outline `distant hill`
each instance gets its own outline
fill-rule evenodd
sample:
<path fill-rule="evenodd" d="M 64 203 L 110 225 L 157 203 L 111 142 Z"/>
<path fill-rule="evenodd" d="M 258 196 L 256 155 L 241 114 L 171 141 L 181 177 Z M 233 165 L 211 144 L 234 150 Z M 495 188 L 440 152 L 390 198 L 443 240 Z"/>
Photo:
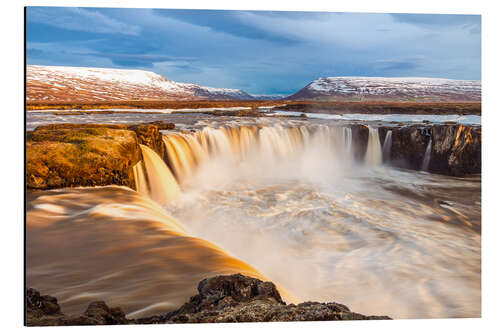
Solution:
<path fill-rule="evenodd" d="M 427 102 L 462 102 L 481 101 L 481 81 L 469 80 L 457 80 L 434 78 L 404 77 L 324 77 L 313 81 L 293 95 L 286 97 L 286 99 L 295 100 L 352 101 L 404 101 Z"/>
<path fill-rule="evenodd" d="M 196 84 L 175 82 L 153 72 L 141 70 L 78 67 L 43 66 L 28 65 L 26 81 L 28 102 L 38 101 L 45 102 L 74 102 L 78 101 L 85 102 L 97 102 L 131 100 L 254 100 L 254 97 L 241 90 L 235 89 L 204 87 Z"/>
<path fill-rule="evenodd" d="M 256 100 L 280 100 L 285 98 L 287 96 L 285 95 L 262 95 L 252 94 L 252 97 Z"/>

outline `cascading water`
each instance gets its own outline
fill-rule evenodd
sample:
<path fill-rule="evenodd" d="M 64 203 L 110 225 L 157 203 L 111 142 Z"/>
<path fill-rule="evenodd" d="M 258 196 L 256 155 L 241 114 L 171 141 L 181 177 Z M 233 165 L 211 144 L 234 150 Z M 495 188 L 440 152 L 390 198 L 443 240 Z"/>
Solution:
<path fill-rule="evenodd" d="M 383 162 L 386 163 L 390 161 L 391 154 L 392 138 L 392 130 L 389 130 L 386 134 L 386 135 L 383 146 Z"/>
<path fill-rule="evenodd" d="M 345 140 L 346 147 L 346 151 L 348 156 L 351 156 L 352 152 L 352 132 L 351 128 L 347 127 L 343 127 L 344 140 Z"/>
<path fill-rule="evenodd" d="M 101 292 L 135 316 L 152 315 L 170 311 L 184 302 L 201 279 L 213 275 L 240 273 L 252 276 L 259 274 L 288 290 L 301 301 L 338 301 L 361 313 L 387 315 L 396 318 L 481 316 L 481 178 L 455 178 L 386 167 L 383 172 L 371 172 L 370 167 L 379 164 L 389 146 L 390 133 L 386 135 L 382 150 L 377 129 L 371 127 L 366 151 L 366 167 L 351 164 L 353 149 L 358 154 L 359 143 L 349 127 L 283 120 L 273 127 L 267 122 L 247 122 L 245 127 L 239 120 L 223 125 L 232 127 L 208 127 L 192 133 L 170 132 L 163 137 L 167 150 L 166 163 L 151 149 L 141 145 L 144 160 L 133 167 L 137 193 L 124 188 L 110 187 L 56 191 L 32 202 L 28 228 L 30 242 L 28 280 L 54 287 L 47 292 L 64 290 L 58 296 L 64 305 L 76 302 L 86 305 L 92 293 Z M 80 235 L 71 242 L 71 259 L 61 251 L 58 240 L 66 243 L 68 234 Z M 112 255 L 105 267 L 95 256 Z M 432 143 L 428 142 L 424 160 L 430 160 Z M 56 223 L 46 225 L 49 212 Z M 165 215 L 174 216 L 180 226 Z M 82 262 L 87 269 L 78 272 Z M 53 267 L 54 257 L 59 267 Z M 74 280 L 79 275 L 78 288 Z"/>
<path fill-rule="evenodd" d="M 144 168 L 144 164 L 143 161 L 139 161 L 133 168 L 134 177 L 136 189 L 139 193 L 149 196 L 149 189 Z"/>
<path fill-rule="evenodd" d="M 369 126 L 369 135 L 367 148 L 365 156 L 365 163 L 374 166 L 380 165 L 382 161 L 382 151 L 381 149 L 378 128 L 374 128 Z"/>
<path fill-rule="evenodd" d="M 166 146 L 168 163 L 171 167 L 178 181 L 182 184 L 189 180 L 198 168 L 210 160 L 224 160 L 226 164 L 244 164 L 257 160 L 262 167 L 264 163 L 270 167 L 275 163 L 286 160 L 295 159 L 300 167 L 308 167 L 305 162 L 321 159 L 323 157 L 329 157 L 345 163 L 351 160 L 352 148 L 352 132 L 350 128 L 334 126 L 286 127 L 277 125 L 264 127 L 251 126 L 211 128 L 207 127 L 200 131 L 187 134 L 183 133 L 167 134 L 162 138 Z"/>
<path fill-rule="evenodd" d="M 144 145 L 140 145 L 147 175 L 150 187 L 149 195 L 152 199 L 161 204 L 165 204 L 179 196 L 180 192 L 180 189 L 173 175 L 163 160 L 150 148 Z M 140 178 L 138 178 L 135 183 L 141 183 Z"/>
<path fill-rule="evenodd" d="M 421 169 L 423 171 L 428 171 L 429 163 L 430 163 L 432 144 L 432 138 L 429 138 L 429 139 L 424 156 Z"/>

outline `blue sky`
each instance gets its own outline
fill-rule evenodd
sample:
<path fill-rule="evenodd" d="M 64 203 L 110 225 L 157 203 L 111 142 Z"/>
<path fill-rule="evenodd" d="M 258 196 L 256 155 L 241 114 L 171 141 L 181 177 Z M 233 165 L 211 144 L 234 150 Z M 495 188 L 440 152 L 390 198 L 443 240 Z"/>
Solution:
<path fill-rule="evenodd" d="M 238 88 L 254 94 L 292 94 L 316 78 L 324 76 L 418 76 L 481 80 L 481 17 L 477 15 L 394 14 L 306 12 L 230 11 L 54 7 L 28 7 L 27 12 L 27 64 L 143 69 L 153 71 L 175 81 L 196 83 L 215 87 Z"/>

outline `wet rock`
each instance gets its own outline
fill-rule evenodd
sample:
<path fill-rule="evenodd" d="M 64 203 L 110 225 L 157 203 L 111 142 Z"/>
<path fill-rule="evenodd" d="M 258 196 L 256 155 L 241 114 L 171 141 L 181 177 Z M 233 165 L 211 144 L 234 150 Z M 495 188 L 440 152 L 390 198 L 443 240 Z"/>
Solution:
<path fill-rule="evenodd" d="M 369 130 L 367 126 L 358 124 L 350 126 L 352 131 L 352 139 L 353 155 L 355 160 L 359 162 L 365 161 L 364 160 L 367 147 L 369 134 Z"/>
<path fill-rule="evenodd" d="M 420 124 L 418 125 L 407 125 L 388 127 L 379 127 L 379 135 L 382 143 L 388 130 L 392 130 L 392 142 L 390 154 L 388 162 L 393 166 L 408 169 L 417 170 L 421 170 L 426 150 L 430 140 L 432 140 L 430 155 L 429 172 L 461 177 L 468 175 L 481 173 L 481 127 L 460 125 L 455 124 L 451 125 L 442 125 Z"/>
<path fill-rule="evenodd" d="M 104 301 L 97 301 L 89 304 L 87 309 L 84 314 L 84 316 L 94 319 L 102 324 L 124 324 L 129 323 L 125 316 L 125 314 L 121 308 L 117 307 L 109 308 Z"/>
<path fill-rule="evenodd" d="M 180 308 L 161 317 L 156 316 L 149 319 L 142 319 L 141 323 L 189 323 L 244 322 L 289 321 L 352 320 L 379 319 L 391 319 L 384 316 L 366 316 L 351 312 L 346 306 L 336 303 L 329 303 L 307 302 L 296 305 L 292 304 L 286 305 L 272 282 L 265 282 L 238 274 L 225 276 L 219 276 L 201 281 L 198 287 L 199 294 L 194 296 Z"/>
<path fill-rule="evenodd" d="M 55 298 L 48 296 L 40 296 L 36 290 L 29 289 L 27 294 L 28 304 L 27 326 L 34 326 L 91 325 L 132 324 L 192 323 L 241 322 L 295 321 L 365 320 L 382 319 L 392 319 L 386 316 L 366 316 L 351 311 L 347 306 L 333 302 L 326 303 L 312 302 L 305 302 L 297 305 L 284 303 L 275 285 L 271 282 L 266 282 L 239 274 L 218 276 L 202 280 L 198 286 L 198 294 L 191 297 L 189 301 L 178 309 L 167 314 L 137 319 L 127 319 L 121 308 L 110 308 L 102 301 L 92 302 L 84 313 L 78 316 L 66 316 L 61 312 Z"/>
<path fill-rule="evenodd" d="M 84 314 L 76 316 L 66 316 L 61 311 L 56 298 L 51 296 L 45 295 L 41 296 L 37 290 L 30 288 L 26 294 L 26 322 L 28 326 L 65 326 L 88 325 L 104 325 L 127 324 L 132 322 L 126 318 L 122 308 L 109 308 L 103 301 L 92 302 L 88 307 Z"/>
<path fill-rule="evenodd" d="M 454 176 L 462 176 L 470 174 L 476 174 L 481 172 L 481 129 L 476 127 L 457 125 L 433 126 L 430 131 L 432 133 L 433 141 L 429 171 L 433 172 L 442 173 Z"/>
<path fill-rule="evenodd" d="M 57 298 L 51 296 L 45 295 L 42 296 L 36 289 L 28 288 L 26 295 L 26 300 L 27 316 L 37 318 L 41 317 L 45 315 L 61 315 L 60 306 L 58 305 Z"/>
<path fill-rule="evenodd" d="M 128 129 L 133 131 L 136 133 L 137 137 L 139 143 L 149 147 L 159 154 L 162 159 L 166 156 L 166 150 L 165 145 L 162 138 L 162 134 L 159 131 L 159 127 L 155 124 L 156 125 L 148 124 L 140 124 L 138 125 L 133 125 L 128 127 Z"/>
<path fill-rule="evenodd" d="M 390 162 L 393 166 L 415 170 L 420 170 L 422 166 L 424 156 L 428 142 L 431 137 L 429 133 L 428 129 L 416 126 L 405 126 L 393 129 L 392 134 L 392 142 L 390 158 Z"/>

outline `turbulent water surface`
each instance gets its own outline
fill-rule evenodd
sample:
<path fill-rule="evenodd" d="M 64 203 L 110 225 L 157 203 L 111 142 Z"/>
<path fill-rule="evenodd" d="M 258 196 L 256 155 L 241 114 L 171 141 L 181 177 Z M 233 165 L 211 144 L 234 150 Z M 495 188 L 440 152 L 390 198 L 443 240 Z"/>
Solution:
<path fill-rule="evenodd" d="M 87 236 L 88 230 L 82 223 L 92 224 L 92 251 L 95 261 L 85 259 L 83 270 L 96 273 L 86 275 L 101 279 L 118 274 L 127 287 L 121 286 L 105 292 L 125 294 L 139 285 L 150 290 L 139 295 L 147 300 L 129 309 L 137 311 L 160 301 L 151 290 L 166 279 L 171 284 L 163 290 L 194 287 L 193 277 L 185 285 L 178 281 L 195 272 L 196 279 L 204 274 L 238 270 L 238 266 L 256 274 L 262 274 L 292 294 L 297 301 L 334 301 L 346 304 L 354 311 L 367 314 L 388 315 L 395 318 L 476 317 L 481 315 L 481 176 L 459 178 L 391 168 L 382 164 L 382 158 L 388 148 L 375 128 L 371 127 L 365 160 L 360 163 L 353 160 L 351 130 L 340 126 L 300 126 L 283 126 L 281 122 L 270 126 L 245 126 L 220 128 L 202 119 L 198 121 L 198 131 L 189 133 L 168 133 L 164 136 L 171 173 L 167 178 L 150 151 L 143 149 L 146 164 L 136 166 L 135 171 L 139 192 L 127 191 L 137 196 L 126 204 L 119 196 L 115 196 L 116 206 L 98 206 L 106 209 L 107 220 L 100 219 L 100 210 L 92 210 L 102 196 L 109 198 L 107 191 L 117 190 L 104 188 L 97 192 L 86 193 L 88 205 L 70 214 L 73 201 L 61 199 L 55 202 L 56 197 L 37 197 L 29 210 L 28 249 L 33 252 L 72 233 L 72 228 Z M 175 245 L 158 231 L 160 247 L 149 244 L 156 230 L 144 206 L 151 206 L 155 196 L 162 199 L 163 213 L 173 216 L 182 230 L 168 231 L 177 233 Z M 43 251 L 29 260 L 28 277 L 35 281 L 55 272 L 63 285 L 73 279 L 62 271 L 73 265 L 58 257 L 49 263 L 42 258 Z M 102 250 L 104 231 L 117 230 L 118 234 L 104 238 L 122 236 L 125 225 L 127 234 L 120 237 L 124 241 L 117 249 Z M 126 257 L 129 263 L 125 268 L 111 264 L 106 275 L 99 271 L 110 252 L 118 263 Z M 47 239 L 36 231 L 48 215 L 55 222 L 43 227 L 51 230 L 53 238 Z M 179 182 L 175 195 L 158 193 L 158 187 Z M 131 224 L 128 209 L 135 213 L 137 204 L 141 207 L 141 219 Z M 216 253 L 206 262 L 201 248 L 214 248 L 217 243 Z M 233 256 L 256 268 L 240 263 L 226 264 Z M 147 240 L 147 247 L 136 254 L 141 241 Z M 121 297 L 122 306 L 132 302 L 132 297 Z M 178 304 L 183 293 L 174 293 L 173 302 Z M 70 224 L 62 224 L 64 214 L 71 215 Z M 70 297 L 71 287 L 60 293 Z M 144 186 L 146 177 L 155 186 Z M 181 265 L 172 271 L 174 260 Z M 74 285 L 76 295 L 84 292 Z M 123 216 L 128 223 L 117 223 Z M 85 216 L 75 223 L 75 216 Z M 82 244 L 77 251 L 85 251 Z"/>

